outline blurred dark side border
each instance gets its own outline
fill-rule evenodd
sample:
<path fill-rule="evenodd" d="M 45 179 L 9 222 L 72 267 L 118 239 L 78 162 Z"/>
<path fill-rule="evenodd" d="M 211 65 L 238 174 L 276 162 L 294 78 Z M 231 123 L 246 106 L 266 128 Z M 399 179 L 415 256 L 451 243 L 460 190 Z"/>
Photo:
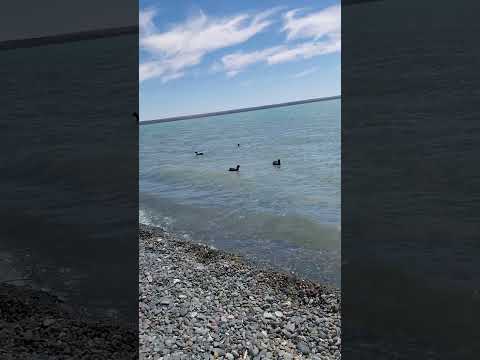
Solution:
<path fill-rule="evenodd" d="M 131 113 L 138 112 L 138 25 L 138 1 L 119 0 L 115 8 L 106 1 L 86 1 L 84 8 L 77 4 L 78 15 L 73 25 L 72 13 L 64 15 L 55 7 L 51 19 L 43 18 L 36 23 L 22 24 L 19 18 L 17 33 L 10 31 L 10 35 L 41 33 L 37 38 L 2 41 L 0 47 L 0 106 L 3 112 L 0 121 L 0 276 L 0 359 L 48 358 L 53 359 L 86 358 L 138 359 L 138 125 Z M 32 3 L 28 10 L 33 12 L 46 5 Z M 108 29 L 102 29 L 102 23 L 119 25 Z M 90 21 L 87 14 L 98 14 L 94 21 Z"/>
<path fill-rule="evenodd" d="M 385 1 L 342 1 L 342 16 L 342 359 L 476 359 L 480 353 L 480 260 L 479 224 L 480 214 L 480 167 L 478 161 L 480 138 L 480 84 L 478 35 L 480 28 L 477 16 L 480 10 L 478 1 L 445 2 L 435 1 Z"/>
<path fill-rule="evenodd" d="M 110 38 L 118 36 L 133 34 L 138 34 L 138 26 L 127 26 L 125 27 L 111 28 L 105 29 L 85 31 L 47 36 L 24 39 L 9 40 L 0 42 L 0 50 L 6 50 L 48 45 L 57 44 L 69 43 L 78 41 L 105 38 Z"/>

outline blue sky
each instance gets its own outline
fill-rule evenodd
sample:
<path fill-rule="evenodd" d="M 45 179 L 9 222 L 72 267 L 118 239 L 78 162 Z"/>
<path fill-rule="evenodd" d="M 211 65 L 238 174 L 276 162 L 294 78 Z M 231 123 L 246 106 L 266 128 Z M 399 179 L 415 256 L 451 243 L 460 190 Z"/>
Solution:
<path fill-rule="evenodd" d="M 339 95 L 341 90 L 340 49 L 340 1 L 330 0 L 305 1 L 263 0 L 220 1 L 216 0 L 180 1 L 140 0 L 140 119 L 145 120 L 254 106 L 319 97 Z"/>

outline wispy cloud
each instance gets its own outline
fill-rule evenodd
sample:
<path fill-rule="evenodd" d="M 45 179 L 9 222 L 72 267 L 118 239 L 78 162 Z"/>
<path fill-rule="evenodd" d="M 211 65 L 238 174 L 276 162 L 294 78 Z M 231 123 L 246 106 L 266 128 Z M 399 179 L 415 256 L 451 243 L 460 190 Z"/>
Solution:
<path fill-rule="evenodd" d="M 249 14 L 240 14 L 232 17 L 216 18 L 211 18 L 202 12 L 198 15 L 174 26 L 166 32 L 159 32 L 154 25 L 155 12 L 151 9 L 140 12 L 140 48 L 150 55 L 151 60 L 140 65 L 140 81 L 159 76 L 166 81 L 183 76 L 186 69 L 200 63 L 206 54 L 224 48 L 240 44 L 248 40 L 271 25 L 272 21 L 269 17 L 279 10 L 276 8 L 253 15 Z"/>
<path fill-rule="evenodd" d="M 291 46 L 282 45 L 248 53 L 239 52 L 226 55 L 222 57 L 220 63 L 214 64 L 214 69 L 218 70 L 222 69 L 226 72 L 227 76 L 231 77 L 246 69 L 247 67 L 256 63 L 264 63 L 271 65 L 303 59 L 309 59 L 316 56 L 328 54 L 340 51 L 341 47 L 340 39 L 330 39 L 323 41 L 319 41 L 305 42 L 297 45 Z"/>
<path fill-rule="evenodd" d="M 306 42 L 299 45 L 287 48 L 274 54 L 267 59 L 268 64 L 275 64 L 301 59 L 309 59 L 316 56 L 330 54 L 341 50 L 341 43 L 339 39 L 330 39 L 325 41 L 310 42 Z"/>
<path fill-rule="evenodd" d="M 317 70 L 318 72 L 318 67 L 313 67 L 297 73 L 292 75 L 291 78 L 301 78 L 307 76 L 316 72 Z"/>
<path fill-rule="evenodd" d="M 313 13 L 307 14 L 303 16 L 296 16 L 303 10 L 297 9 L 286 12 L 283 17 L 284 21 L 282 31 L 286 33 L 286 44 L 246 53 L 244 52 L 237 52 L 223 56 L 220 61 L 213 65 L 213 69 L 217 71 L 222 70 L 226 72 L 227 76 L 231 77 L 236 75 L 251 65 L 262 62 L 271 65 L 304 59 L 309 59 L 313 57 L 337 52 L 341 50 L 341 42 L 340 33 L 341 29 L 340 6 L 335 5 Z M 292 44 L 292 41 L 298 39 L 309 39 L 308 41 Z"/>
<path fill-rule="evenodd" d="M 147 8 L 149 9 L 144 9 L 139 12 L 139 27 L 141 36 L 145 36 L 151 34 L 156 31 L 156 27 L 153 21 L 154 16 L 155 17 L 156 13 L 155 9 L 151 8 Z"/>
<path fill-rule="evenodd" d="M 279 51 L 284 47 L 281 46 L 268 48 L 260 51 L 255 51 L 247 53 L 238 52 L 223 56 L 219 63 L 214 64 L 214 69 L 219 70 L 223 70 L 226 72 L 227 76 L 231 77 L 236 75 L 245 68 L 251 65 L 259 62 L 266 61 L 272 55 Z"/>
<path fill-rule="evenodd" d="M 284 16 L 284 23 L 283 30 L 287 35 L 287 40 L 302 39 L 308 38 L 319 39 L 324 36 L 339 38 L 341 30 L 341 9 L 340 5 L 334 5 L 313 13 L 302 16 L 296 16 L 303 11 L 300 9 L 295 9 L 287 12 Z"/>

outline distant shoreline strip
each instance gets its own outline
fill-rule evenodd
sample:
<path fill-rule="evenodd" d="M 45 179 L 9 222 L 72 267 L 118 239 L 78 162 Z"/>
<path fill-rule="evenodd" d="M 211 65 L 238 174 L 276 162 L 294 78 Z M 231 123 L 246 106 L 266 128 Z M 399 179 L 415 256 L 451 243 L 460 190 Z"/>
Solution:
<path fill-rule="evenodd" d="M 110 28 L 106 29 L 94 30 L 71 33 L 38 37 L 34 38 L 10 40 L 0 42 L 0 50 L 8 50 L 22 48 L 28 48 L 47 45 L 74 42 L 85 40 L 97 39 L 111 37 L 133 34 L 139 34 L 138 26 L 125 26 L 127 27 Z"/>
<path fill-rule="evenodd" d="M 214 112 L 199 114 L 181 116 L 152 120 L 140 121 L 140 125 L 146 125 L 158 123 L 168 122 L 191 119 L 208 117 L 224 115 L 265 109 L 303 104 L 324 101 L 332 100 L 342 98 L 339 94 L 338 96 L 308 99 L 304 100 L 296 101 L 267 105 L 252 107 L 229 110 Z"/>

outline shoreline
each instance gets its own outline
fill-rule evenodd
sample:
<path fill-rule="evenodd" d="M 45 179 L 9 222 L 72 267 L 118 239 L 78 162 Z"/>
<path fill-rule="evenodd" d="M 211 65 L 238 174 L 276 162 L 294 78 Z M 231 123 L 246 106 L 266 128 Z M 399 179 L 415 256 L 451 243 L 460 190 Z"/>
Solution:
<path fill-rule="evenodd" d="M 339 359 L 341 346 L 340 313 L 340 290 L 330 286 L 325 286 L 309 280 L 303 280 L 291 274 L 261 267 L 239 256 L 181 239 L 163 229 L 140 224 L 139 242 L 140 252 L 139 276 L 140 286 L 139 312 L 140 330 L 140 359 L 262 359 L 266 358 L 289 359 Z"/>

